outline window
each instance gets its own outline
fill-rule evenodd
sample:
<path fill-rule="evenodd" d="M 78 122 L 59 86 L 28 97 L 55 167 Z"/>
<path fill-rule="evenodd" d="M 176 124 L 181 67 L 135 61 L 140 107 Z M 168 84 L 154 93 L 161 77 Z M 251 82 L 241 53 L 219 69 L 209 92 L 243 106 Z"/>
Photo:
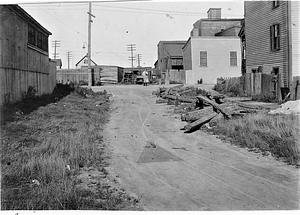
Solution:
<path fill-rule="evenodd" d="M 200 51 L 200 66 L 207 66 L 207 51 Z"/>
<path fill-rule="evenodd" d="M 235 51 L 230 51 L 230 66 L 237 66 L 237 52 Z"/>
<path fill-rule="evenodd" d="M 275 24 L 275 25 L 270 26 L 270 37 L 271 51 L 275 51 L 280 49 L 280 31 L 279 24 Z"/>
<path fill-rule="evenodd" d="M 272 5 L 273 7 L 272 6 L 273 9 L 278 7 L 279 5 L 279 0 L 275 0 L 273 2 L 272 0 Z"/>
<path fill-rule="evenodd" d="M 44 34 L 36 29 L 31 25 L 28 25 L 28 42 L 29 44 L 38 48 L 44 51 L 48 51 L 48 36 Z"/>
<path fill-rule="evenodd" d="M 34 28 L 30 25 L 28 25 L 28 43 L 35 46 L 36 42 L 36 32 Z"/>

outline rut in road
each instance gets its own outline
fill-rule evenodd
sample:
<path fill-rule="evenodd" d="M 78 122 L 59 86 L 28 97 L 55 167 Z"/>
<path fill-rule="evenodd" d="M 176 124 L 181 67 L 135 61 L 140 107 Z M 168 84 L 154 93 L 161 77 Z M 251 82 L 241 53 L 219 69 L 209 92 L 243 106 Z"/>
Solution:
<path fill-rule="evenodd" d="M 228 168 L 237 172 L 248 175 L 249 176 L 258 180 L 258 183 L 262 183 L 259 181 L 263 181 L 278 187 L 280 187 L 284 189 L 283 191 L 287 194 L 290 192 L 294 193 L 297 196 L 299 196 L 299 192 L 295 191 L 295 190 L 272 181 L 262 177 L 256 175 L 236 168 L 232 166 L 227 165 L 203 156 L 198 153 L 190 151 L 185 152 L 191 154 L 195 155 L 200 158 L 205 160 L 219 165 L 228 169 Z M 142 126 L 141 131 L 146 141 L 150 141 L 145 132 L 147 132 L 151 135 L 157 138 L 171 146 L 176 146 L 172 143 L 162 138 L 153 132 L 145 126 L 145 124 L 151 115 L 152 111 L 152 109 L 151 108 L 143 98 L 141 98 L 141 106 L 138 113 L 139 115 L 140 122 Z M 229 183 L 219 179 L 211 174 L 208 173 L 204 171 L 199 170 L 195 165 L 188 164 L 188 163 L 183 161 L 184 165 L 196 171 L 209 177 L 219 183 L 221 183 L 230 188 L 241 194 L 243 194 L 247 196 L 251 199 L 256 202 L 259 202 L 267 206 L 277 209 L 277 205 L 275 201 L 273 204 L 271 204 L 266 202 L 260 199 L 257 199 L 257 197 L 250 194 L 245 191 L 238 189 L 231 183 Z M 144 106 L 149 110 L 148 114 L 144 120 L 142 120 L 142 114 L 141 112 Z"/>

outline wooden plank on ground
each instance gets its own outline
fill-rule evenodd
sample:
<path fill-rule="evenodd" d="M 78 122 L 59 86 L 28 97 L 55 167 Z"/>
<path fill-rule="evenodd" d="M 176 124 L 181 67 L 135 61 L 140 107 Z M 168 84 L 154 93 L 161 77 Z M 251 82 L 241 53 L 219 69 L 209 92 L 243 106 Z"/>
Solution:
<path fill-rule="evenodd" d="M 196 102 L 196 99 L 187 98 L 173 95 L 166 95 L 165 98 L 174 100 L 178 99 L 179 102 L 194 103 Z"/>
<path fill-rule="evenodd" d="M 210 114 L 209 114 L 206 116 L 202 117 L 199 119 L 185 126 L 184 127 L 184 128 L 186 132 L 190 132 L 195 130 L 199 128 L 200 128 L 200 126 L 208 122 L 212 119 L 218 115 L 219 114 L 214 112 Z"/>
<path fill-rule="evenodd" d="M 237 102 L 237 105 L 240 107 L 248 109 L 253 109 L 260 110 L 265 109 L 263 107 L 259 105 L 249 104 L 244 103 L 240 102 Z"/>
<path fill-rule="evenodd" d="M 201 95 L 199 95 L 196 97 L 200 100 L 209 104 L 222 113 L 225 117 L 225 118 L 230 119 L 231 117 L 231 113 L 218 105 L 217 103 Z"/>
<path fill-rule="evenodd" d="M 185 113 L 181 115 L 181 119 L 182 121 L 193 122 L 199 119 L 200 118 L 212 113 L 214 113 L 213 109 L 210 107 L 205 108 L 200 110 L 197 110 Z"/>

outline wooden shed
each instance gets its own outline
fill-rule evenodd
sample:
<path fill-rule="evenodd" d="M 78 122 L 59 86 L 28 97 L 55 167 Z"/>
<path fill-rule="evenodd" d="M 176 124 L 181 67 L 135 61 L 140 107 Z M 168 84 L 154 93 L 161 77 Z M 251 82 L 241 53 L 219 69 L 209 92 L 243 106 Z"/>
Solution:
<path fill-rule="evenodd" d="M 34 86 L 37 91 L 38 95 L 47 94 L 52 92 L 56 84 L 56 79 L 55 75 L 56 71 L 56 63 L 49 59 L 48 46 L 48 38 L 51 33 L 41 25 L 24 10 L 19 5 L 0 5 L 0 58 L 0 76 L 1 84 L 0 105 L 17 101 L 22 99 L 29 86 Z"/>

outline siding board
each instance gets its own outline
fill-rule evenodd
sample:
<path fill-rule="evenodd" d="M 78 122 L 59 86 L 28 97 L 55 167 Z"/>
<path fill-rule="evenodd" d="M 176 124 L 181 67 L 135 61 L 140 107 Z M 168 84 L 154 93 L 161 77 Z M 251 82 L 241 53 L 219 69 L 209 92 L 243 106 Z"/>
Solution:
<path fill-rule="evenodd" d="M 264 64 L 273 65 L 280 65 L 279 72 L 283 75 L 281 80 L 282 86 L 287 86 L 288 82 L 287 53 L 288 49 L 287 18 L 287 1 L 280 1 L 280 6 L 274 9 L 272 7 L 272 1 L 245 1 L 245 22 L 246 51 L 246 59 L 247 73 L 251 72 L 251 68 L 266 65 Z M 276 51 L 271 51 L 270 46 L 270 26 L 274 24 L 280 24 L 280 50 Z M 267 68 L 262 70 L 265 73 L 270 73 L 272 70 L 272 66 L 268 66 Z"/>

